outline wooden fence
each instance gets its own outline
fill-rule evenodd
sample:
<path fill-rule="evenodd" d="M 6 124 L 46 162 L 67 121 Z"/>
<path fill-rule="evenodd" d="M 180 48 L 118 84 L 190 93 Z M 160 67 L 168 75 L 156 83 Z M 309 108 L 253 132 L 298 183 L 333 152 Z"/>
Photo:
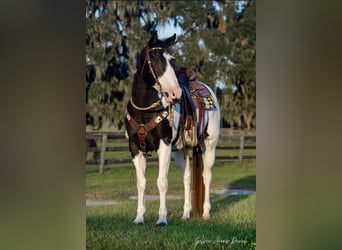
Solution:
<path fill-rule="evenodd" d="M 104 165 L 109 164 L 127 163 L 131 163 L 132 161 L 131 157 L 125 158 L 106 158 L 106 152 L 110 152 L 129 151 L 128 144 L 128 141 L 126 146 L 108 146 L 108 141 L 112 140 L 123 141 L 127 140 L 123 132 L 86 132 L 86 138 L 88 142 L 92 140 L 96 142 L 96 145 L 101 145 L 98 147 L 90 146 L 87 143 L 87 153 L 91 152 L 99 154 L 99 157 L 96 159 L 90 159 L 86 160 L 86 165 L 98 164 L 100 173 L 104 173 Z M 256 136 L 255 131 L 240 131 L 225 129 L 221 129 L 220 136 L 220 142 L 231 142 L 236 145 L 222 146 L 218 145 L 216 149 L 219 150 L 239 150 L 239 155 L 234 155 L 216 156 L 216 160 L 239 160 L 241 164 L 243 159 L 256 159 L 256 155 L 245 155 L 243 150 L 252 149 L 256 149 Z M 157 162 L 159 158 L 153 157 L 152 158 L 148 158 L 148 162 Z M 237 146 L 235 142 L 239 142 Z"/>

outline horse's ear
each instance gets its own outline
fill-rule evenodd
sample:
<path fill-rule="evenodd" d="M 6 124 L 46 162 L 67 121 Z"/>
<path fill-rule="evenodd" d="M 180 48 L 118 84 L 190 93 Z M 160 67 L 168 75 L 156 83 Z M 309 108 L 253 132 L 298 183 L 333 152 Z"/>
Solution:
<path fill-rule="evenodd" d="M 153 45 L 155 45 L 157 43 L 158 37 L 157 31 L 153 31 L 152 35 L 148 43 L 149 45 L 149 47 L 153 47 Z"/>
<path fill-rule="evenodd" d="M 174 33 L 174 35 L 166 39 L 165 42 L 166 43 L 168 44 L 168 47 L 172 46 L 174 43 L 176 39 L 176 33 Z"/>

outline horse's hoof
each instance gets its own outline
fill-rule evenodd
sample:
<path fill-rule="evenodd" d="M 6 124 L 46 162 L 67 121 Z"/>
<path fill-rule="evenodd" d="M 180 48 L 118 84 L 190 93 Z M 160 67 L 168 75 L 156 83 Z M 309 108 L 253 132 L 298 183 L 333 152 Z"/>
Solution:
<path fill-rule="evenodd" d="M 144 224 L 144 220 L 142 219 L 135 219 L 133 222 L 134 224 L 139 225 L 143 225 Z"/>
<path fill-rule="evenodd" d="M 190 218 L 190 216 L 182 216 L 181 219 L 185 221 L 185 220 L 189 220 Z"/>
<path fill-rule="evenodd" d="M 211 216 L 209 215 L 203 215 L 203 219 L 206 220 L 210 220 L 211 218 Z"/>
<path fill-rule="evenodd" d="M 161 223 L 158 223 L 157 222 L 156 227 L 165 227 L 169 225 L 165 222 L 159 222 Z"/>

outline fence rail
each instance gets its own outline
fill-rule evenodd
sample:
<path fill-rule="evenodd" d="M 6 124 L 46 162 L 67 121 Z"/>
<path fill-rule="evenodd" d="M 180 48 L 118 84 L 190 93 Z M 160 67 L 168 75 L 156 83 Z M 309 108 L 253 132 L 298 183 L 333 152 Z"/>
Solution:
<path fill-rule="evenodd" d="M 122 141 L 126 140 L 124 133 L 120 132 L 86 132 L 87 146 L 87 153 L 90 152 L 94 153 L 93 159 L 86 160 L 86 165 L 95 165 L 99 164 L 99 172 L 102 173 L 104 172 L 104 165 L 109 164 L 127 163 L 131 163 L 131 158 L 114 158 L 106 159 L 106 152 L 117 152 L 124 151 L 128 152 L 129 150 L 128 146 L 108 146 L 108 141 L 113 140 L 118 140 Z M 256 149 L 255 143 L 256 139 L 255 131 L 240 131 L 221 129 L 220 142 L 239 142 L 238 146 L 235 145 L 225 146 L 218 145 L 216 149 L 219 150 L 239 150 L 239 155 L 234 155 L 216 156 L 216 160 L 239 160 L 241 164 L 243 159 L 256 159 L 256 155 L 245 155 L 244 150 L 252 149 Z M 147 162 L 158 162 L 158 158 L 152 157 L 154 158 L 147 158 Z M 254 143 L 254 145 L 244 145 L 247 143 Z M 101 146 L 99 148 L 97 142 L 101 142 Z"/>

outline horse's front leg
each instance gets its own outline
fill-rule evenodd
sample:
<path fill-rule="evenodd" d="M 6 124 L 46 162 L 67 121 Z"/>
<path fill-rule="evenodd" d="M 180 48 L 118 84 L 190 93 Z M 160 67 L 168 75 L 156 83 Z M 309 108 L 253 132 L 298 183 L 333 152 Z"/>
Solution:
<path fill-rule="evenodd" d="M 166 195 L 168 187 L 168 172 L 170 163 L 171 153 L 171 144 L 167 145 L 165 144 L 163 140 L 160 140 L 160 143 L 158 151 L 159 161 L 159 172 L 157 181 L 157 185 L 159 190 L 160 197 L 159 218 L 157 222 L 157 226 L 167 226 L 167 221 L 166 216 L 167 218 L 166 199 Z"/>
<path fill-rule="evenodd" d="M 145 195 L 146 180 L 145 176 L 146 164 L 146 159 L 141 151 L 139 151 L 139 153 L 133 158 L 133 162 L 135 166 L 136 172 L 137 182 L 138 200 L 137 215 L 135 220 L 134 221 L 135 224 L 143 224 L 144 220 L 143 216 L 146 210 L 145 203 L 145 199 L 144 195 Z"/>

